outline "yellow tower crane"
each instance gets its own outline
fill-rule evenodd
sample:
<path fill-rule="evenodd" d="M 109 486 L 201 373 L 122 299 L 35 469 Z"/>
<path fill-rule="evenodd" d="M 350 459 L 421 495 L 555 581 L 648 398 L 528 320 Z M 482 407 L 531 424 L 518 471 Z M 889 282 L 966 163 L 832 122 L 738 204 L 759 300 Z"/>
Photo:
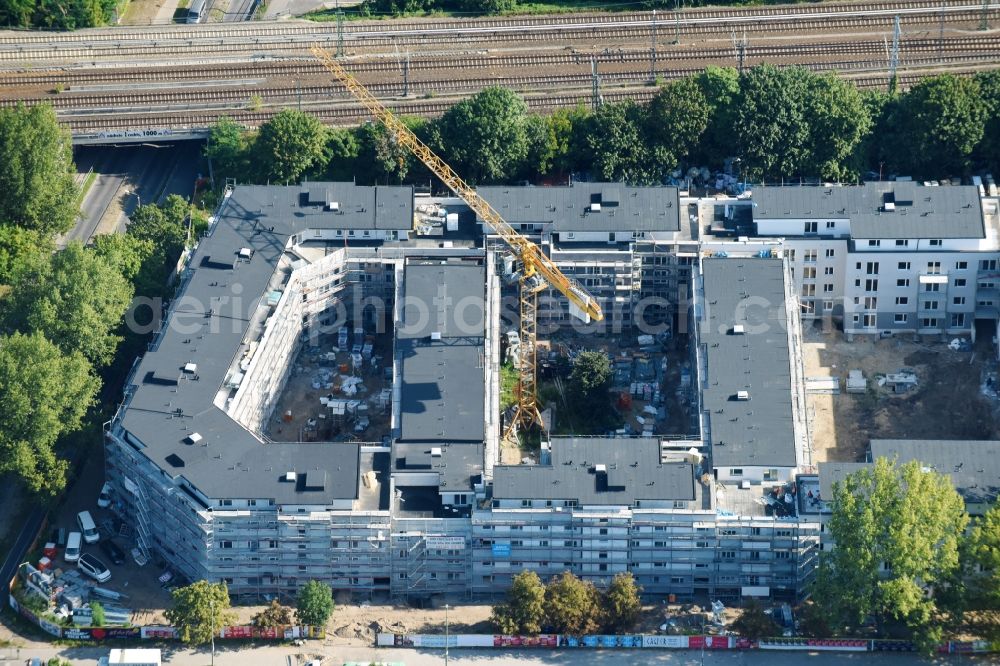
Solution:
<path fill-rule="evenodd" d="M 374 96 L 327 51 L 314 45 L 310 50 L 322 63 L 374 117 L 388 129 L 399 145 L 405 146 L 443 182 L 452 192 L 466 203 L 511 249 L 521 264 L 520 287 L 520 330 L 521 348 L 519 357 L 515 412 L 505 432 L 505 437 L 512 438 L 518 428 L 542 423 L 537 403 L 536 339 L 537 295 L 551 285 L 569 300 L 573 314 L 587 320 L 603 320 L 603 313 L 595 298 L 574 281 L 563 274 L 551 259 L 546 256 L 537 245 L 519 233 L 497 213 L 489 203 L 485 200 Z"/>

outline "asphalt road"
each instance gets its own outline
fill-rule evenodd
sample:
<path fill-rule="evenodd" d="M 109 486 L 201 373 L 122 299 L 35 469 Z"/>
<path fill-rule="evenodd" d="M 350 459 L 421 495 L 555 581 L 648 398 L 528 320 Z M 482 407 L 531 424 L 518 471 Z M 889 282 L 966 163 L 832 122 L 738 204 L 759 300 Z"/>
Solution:
<path fill-rule="evenodd" d="M 81 215 L 75 227 L 60 239 L 60 246 L 71 240 L 77 240 L 86 243 L 97 232 L 123 231 L 126 217 L 141 203 L 160 202 L 168 195 L 174 193 L 189 197 L 193 191 L 193 183 L 199 169 L 200 142 L 179 142 L 160 146 L 136 145 L 115 147 L 105 146 L 83 147 L 77 149 L 75 156 L 78 172 L 84 175 L 91 167 L 98 174 L 81 205 Z"/>
<path fill-rule="evenodd" d="M 926 660 L 911 655 L 889 654 L 783 651 L 720 652 L 641 650 L 600 650 L 496 652 L 491 650 L 452 650 L 448 662 L 449 666 L 574 666 L 583 664 L 598 666 L 644 666 L 648 664 L 667 666 L 833 666 L 841 664 L 888 666 L 906 666 L 922 664 L 997 663 L 990 657 L 947 656 Z M 340 666 L 346 662 L 400 662 L 408 666 L 440 666 L 444 664 L 444 651 L 325 646 L 308 644 L 303 647 L 243 647 L 239 649 L 219 644 L 214 660 L 216 666 L 270 666 L 303 664 L 306 659 L 322 659 L 323 666 Z M 48 647 L 40 649 L 22 648 L 19 659 L 37 656 L 44 660 L 57 655 L 72 662 L 76 666 L 93 666 L 100 656 L 107 656 L 107 648 Z M 188 666 L 208 666 L 212 661 L 208 646 L 198 650 L 163 650 L 164 663 Z M 0 666 L 5 666 L 1 657 Z"/>

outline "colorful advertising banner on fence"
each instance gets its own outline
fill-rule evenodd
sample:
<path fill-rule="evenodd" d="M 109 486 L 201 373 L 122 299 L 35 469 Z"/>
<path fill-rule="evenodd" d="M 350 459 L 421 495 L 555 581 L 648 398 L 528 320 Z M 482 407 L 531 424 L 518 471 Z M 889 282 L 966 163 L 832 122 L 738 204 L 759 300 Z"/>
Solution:
<path fill-rule="evenodd" d="M 806 649 L 822 651 L 868 651 L 869 640 L 861 639 L 760 639 L 759 644 L 760 649 L 783 650 L 797 650 Z"/>
<path fill-rule="evenodd" d="M 692 649 L 730 649 L 730 641 L 729 637 L 723 636 L 688 636 L 688 647 Z"/>
<path fill-rule="evenodd" d="M 642 648 L 649 648 L 686 649 L 688 646 L 688 636 L 658 635 L 642 635 Z"/>

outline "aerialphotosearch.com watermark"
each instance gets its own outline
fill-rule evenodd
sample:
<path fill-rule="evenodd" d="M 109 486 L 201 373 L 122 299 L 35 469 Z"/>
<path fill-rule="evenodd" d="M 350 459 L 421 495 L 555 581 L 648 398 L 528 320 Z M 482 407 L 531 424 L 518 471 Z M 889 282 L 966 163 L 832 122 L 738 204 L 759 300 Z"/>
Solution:
<path fill-rule="evenodd" d="M 314 340 L 324 335 L 336 334 L 342 326 L 363 327 L 368 333 L 383 334 L 393 331 L 405 337 L 436 330 L 446 336 L 483 336 L 487 328 L 485 297 L 468 295 L 468 289 L 462 289 L 463 296 L 454 298 L 447 284 L 441 284 L 432 298 L 402 296 L 400 304 L 372 293 L 362 284 L 352 284 L 337 291 L 311 302 L 302 291 L 290 290 L 273 311 L 260 297 L 246 298 L 240 282 L 227 286 L 226 293 L 205 299 L 185 294 L 169 302 L 161 298 L 135 297 L 125 317 L 125 324 L 132 333 L 146 335 L 167 330 L 179 335 L 242 334 L 257 318 L 290 317 L 302 322 L 302 332 Z M 689 297 L 672 300 L 659 296 L 646 296 L 626 302 L 613 302 L 601 321 L 584 321 L 572 315 L 568 300 L 561 296 L 544 293 L 538 296 L 536 333 L 541 336 L 570 332 L 575 335 L 660 335 L 666 332 L 689 332 L 692 319 L 700 325 L 718 325 L 720 329 L 742 324 L 746 335 L 766 334 L 776 326 L 785 331 L 788 325 L 787 308 L 800 306 L 794 301 L 773 302 L 763 297 L 751 296 L 740 300 L 731 313 L 719 313 L 716 306 Z M 511 292 L 500 299 L 498 313 L 502 330 L 517 330 L 520 325 L 520 298 Z M 817 321 L 824 327 L 834 328 L 839 317 L 829 313 Z M 853 310 L 844 303 L 836 310 L 849 316 Z"/>

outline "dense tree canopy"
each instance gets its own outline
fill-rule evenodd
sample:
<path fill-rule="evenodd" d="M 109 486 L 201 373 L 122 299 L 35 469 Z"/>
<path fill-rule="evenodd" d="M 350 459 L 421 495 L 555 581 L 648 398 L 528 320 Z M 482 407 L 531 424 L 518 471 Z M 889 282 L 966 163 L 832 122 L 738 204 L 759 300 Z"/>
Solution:
<path fill-rule="evenodd" d="M 328 160 L 326 149 L 327 130 L 315 116 L 292 109 L 284 109 L 261 126 L 252 149 L 254 161 L 264 180 L 277 183 L 297 183 L 309 170 L 322 171 Z"/>
<path fill-rule="evenodd" d="M 618 574 L 613 578 L 603 596 L 603 617 L 605 629 L 617 632 L 630 630 L 638 619 L 641 609 L 641 588 L 636 584 L 633 575 L 629 572 Z"/>
<path fill-rule="evenodd" d="M 30 107 L 18 106 L 0 110 L 0 220 L 0 224 L 8 223 L 47 234 L 57 234 L 70 230 L 77 216 L 76 191 L 70 134 L 57 123 L 55 113 L 51 106 L 41 104 Z"/>
<path fill-rule="evenodd" d="M 665 84 L 651 101 L 648 108 L 649 137 L 652 143 L 652 149 L 660 151 L 661 156 L 658 161 L 667 169 L 673 169 L 695 149 L 708 126 L 712 109 L 701 87 L 695 79 L 689 77 Z"/>
<path fill-rule="evenodd" d="M 508 592 L 507 601 L 494 607 L 491 616 L 491 620 L 498 630 L 506 634 L 536 634 L 540 632 L 545 618 L 545 585 L 534 571 L 524 570 L 513 578 L 512 586 Z"/>
<path fill-rule="evenodd" d="M 892 623 L 905 627 L 913 639 L 928 649 L 941 638 L 942 630 L 935 588 L 951 582 L 959 571 L 959 544 L 968 521 L 962 499 L 955 490 L 949 477 L 925 468 L 916 460 L 899 466 L 884 458 L 876 460 L 872 467 L 859 470 L 834 487 L 833 512 L 827 529 L 835 546 L 822 554 L 812 596 L 832 629 L 838 631 L 859 627 L 872 617 L 879 632 Z"/>
<path fill-rule="evenodd" d="M 297 600 L 296 613 L 298 621 L 303 624 L 318 626 L 324 626 L 334 610 L 334 602 L 331 588 L 326 584 L 320 581 L 313 580 L 308 582 L 299 589 Z"/>
<path fill-rule="evenodd" d="M 52 496 L 64 488 L 67 462 L 57 457 L 55 445 L 59 436 L 77 430 L 99 387 L 99 383 L 86 359 L 79 353 L 63 353 L 40 333 L 36 332 L 27 335 L 19 333 L 0 337 L 0 423 L 0 472 L 15 472 L 32 492 Z"/>
<path fill-rule="evenodd" d="M 0 25 L 15 27 L 37 27 L 61 29 L 73 29 L 98 26 L 110 23 L 116 15 L 117 1 L 111 0 L 0 0 Z"/>
<path fill-rule="evenodd" d="M 206 644 L 224 627 L 236 621 L 236 615 L 230 611 L 230 600 L 226 584 L 222 582 L 213 584 L 202 580 L 172 591 L 173 606 L 165 611 L 166 618 L 178 631 L 182 642 L 193 644 Z"/>
<path fill-rule="evenodd" d="M 133 287 L 117 266 L 113 266 L 97 253 L 75 242 L 50 257 L 39 257 L 19 267 L 14 275 L 15 289 L 2 305 L 6 330 L 39 331 L 55 342 L 67 353 L 80 352 L 95 365 L 105 365 L 111 361 L 120 338 L 115 332 L 133 296 Z"/>
<path fill-rule="evenodd" d="M 229 118 L 224 116 L 217 121 L 211 128 L 204 150 L 204 155 L 211 160 L 215 171 L 215 177 L 220 180 L 227 177 L 235 178 L 239 182 L 245 182 L 250 168 L 248 150 L 251 145 L 247 134 L 242 127 Z"/>
<path fill-rule="evenodd" d="M 544 604 L 547 621 L 556 632 L 579 636 L 594 632 L 600 625 L 600 615 L 601 611 L 599 594 L 593 584 L 579 579 L 567 571 L 553 579 L 546 587 Z"/>
<path fill-rule="evenodd" d="M 468 99 L 459 102 L 446 111 L 438 123 L 440 146 L 443 156 L 469 183 L 507 182 L 516 175 L 528 154 L 527 115 L 525 103 L 517 94 L 505 88 L 491 87 Z"/>

